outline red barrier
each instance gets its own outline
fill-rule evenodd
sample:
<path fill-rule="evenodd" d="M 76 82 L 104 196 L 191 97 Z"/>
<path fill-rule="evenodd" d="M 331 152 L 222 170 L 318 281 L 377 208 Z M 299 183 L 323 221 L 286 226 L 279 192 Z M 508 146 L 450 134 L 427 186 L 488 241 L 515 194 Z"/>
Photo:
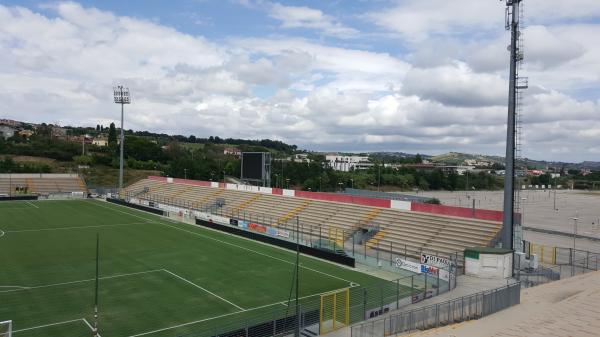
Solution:
<path fill-rule="evenodd" d="M 185 184 L 189 185 L 200 186 L 210 187 L 212 182 L 208 181 L 191 180 L 175 178 L 173 180 L 173 183 Z"/>
<path fill-rule="evenodd" d="M 346 203 L 352 203 L 352 196 L 348 195 L 337 194 L 331 193 L 316 192 L 300 191 L 296 191 L 294 196 L 299 197 L 312 199 L 319 200 L 330 201 Z"/>
<path fill-rule="evenodd" d="M 476 209 L 474 214 L 472 208 L 468 208 L 442 205 L 428 204 L 413 202 L 411 204 L 411 211 L 430 213 L 444 215 L 468 218 L 474 218 L 484 220 L 498 221 L 502 221 L 503 212 L 499 211 L 489 210 Z"/>
<path fill-rule="evenodd" d="M 349 195 L 332 193 L 316 192 L 300 191 L 296 191 L 294 196 L 304 198 L 327 201 L 356 204 L 375 207 L 391 208 L 391 202 L 390 200 L 361 197 L 357 197 Z"/>
<path fill-rule="evenodd" d="M 474 215 L 472 208 L 468 208 L 411 202 L 411 211 L 420 212 L 468 218 L 473 218 L 501 222 L 503 217 L 503 212 L 491 210 L 476 209 Z M 356 197 L 349 195 L 334 193 L 319 192 L 299 191 L 295 191 L 295 196 L 298 197 L 319 200 L 346 203 L 385 208 L 391 208 L 391 200 L 360 197 Z M 174 183 L 211 187 L 211 182 L 207 181 L 190 180 L 173 178 Z M 149 176 L 148 179 L 158 181 L 166 182 L 168 177 L 153 176 Z M 283 190 L 279 188 L 272 188 L 272 194 L 277 195 L 283 195 Z M 225 183 L 219 182 L 219 188 L 225 189 Z"/>
<path fill-rule="evenodd" d="M 503 212 L 501 211 L 490 210 L 480 209 L 476 209 L 475 213 L 475 217 L 478 219 L 494 221 L 502 222 L 503 220 Z M 520 214 L 515 214 L 519 217 L 520 217 Z"/>

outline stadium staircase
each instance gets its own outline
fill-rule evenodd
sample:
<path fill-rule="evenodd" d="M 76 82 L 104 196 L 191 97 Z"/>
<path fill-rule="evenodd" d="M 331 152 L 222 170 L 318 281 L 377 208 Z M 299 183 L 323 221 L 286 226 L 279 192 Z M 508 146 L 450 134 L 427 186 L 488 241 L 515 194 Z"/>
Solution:
<path fill-rule="evenodd" d="M 384 230 L 380 230 L 370 239 L 367 241 L 366 246 L 369 248 L 376 248 L 378 247 L 378 243 L 385 237 L 386 233 L 386 231 Z"/>
<path fill-rule="evenodd" d="M 212 192 L 202 196 L 198 201 L 198 203 L 203 204 L 209 201 L 210 200 L 220 196 L 226 190 L 219 189 L 218 190 L 212 191 Z"/>
<path fill-rule="evenodd" d="M 235 211 L 239 212 L 242 211 L 248 207 L 253 203 L 260 199 L 262 195 L 257 193 L 252 197 L 241 204 L 235 208 Z"/>
<path fill-rule="evenodd" d="M 381 230 L 378 226 L 368 226 L 366 227 L 362 227 L 358 229 L 353 233 L 351 237 L 347 239 L 350 243 L 355 243 L 361 245 L 367 242 L 373 237 Z"/>
<path fill-rule="evenodd" d="M 363 224 L 368 224 L 379 215 L 380 212 L 381 214 L 381 209 L 379 208 L 374 208 L 370 211 L 369 211 L 363 219 L 361 219 L 360 223 Z"/>
<path fill-rule="evenodd" d="M 26 180 L 27 189 L 28 191 L 32 191 L 36 190 L 35 187 L 34 183 L 33 183 L 32 179 L 28 178 Z"/>
<path fill-rule="evenodd" d="M 302 204 L 293 209 L 282 216 L 278 218 L 277 222 L 272 225 L 276 226 L 283 223 L 287 223 L 288 220 L 292 218 L 305 209 L 312 203 L 312 200 L 306 200 L 302 202 Z"/>

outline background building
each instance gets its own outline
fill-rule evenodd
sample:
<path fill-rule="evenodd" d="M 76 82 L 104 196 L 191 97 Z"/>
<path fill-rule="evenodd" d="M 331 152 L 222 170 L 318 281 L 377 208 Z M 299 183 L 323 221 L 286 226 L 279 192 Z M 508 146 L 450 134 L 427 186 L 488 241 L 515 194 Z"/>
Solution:
<path fill-rule="evenodd" d="M 371 168 L 375 165 L 370 162 L 368 156 L 344 156 L 342 155 L 332 154 L 330 155 L 326 155 L 326 160 L 329 166 L 335 170 L 338 171 L 348 172 L 352 170 L 358 170 Z"/>

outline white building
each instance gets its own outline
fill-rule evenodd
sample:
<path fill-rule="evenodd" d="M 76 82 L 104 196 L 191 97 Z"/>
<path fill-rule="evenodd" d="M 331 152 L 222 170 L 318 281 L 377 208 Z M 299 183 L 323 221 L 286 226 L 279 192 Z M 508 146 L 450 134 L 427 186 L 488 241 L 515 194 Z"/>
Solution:
<path fill-rule="evenodd" d="M 300 153 L 302 154 L 295 154 L 293 160 L 294 162 L 299 163 L 310 163 L 311 161 L 312 160 L 308 158 L 308 154 L 304 153 Z"/>
<path fill-rule="evenodd" d="M 103 147 L 108 146 L 108 139 L 105 137 L 97 137 L 92 140 L 92 144 L 96 146 Z"/>
<path fill-rule="evenodd" d="M 13 137 L 15 132 L 15 129 L 9 126 L 5 125 L 0 125 L 0 137 L 2 137 L 5 139 L 7 139 Z"/>
<path fill-rule="evenodd" d="M 347 172 L 353 170 L 358 170 L 371 168 L 375 165 L 370 162 L 368 156 L 344 156 L 335 154 L 333 155 L 326 155 L 326 160 L 329 166 L 333 168 L 334 170 L 339 171 Z"/>
<path fill-rule="evenodd" d="M 226 147 L 223 152 L 224 155 L 232 155 L 236 157 L 240 157 L 242 152 L 238 148 L 234 147 Z"/>

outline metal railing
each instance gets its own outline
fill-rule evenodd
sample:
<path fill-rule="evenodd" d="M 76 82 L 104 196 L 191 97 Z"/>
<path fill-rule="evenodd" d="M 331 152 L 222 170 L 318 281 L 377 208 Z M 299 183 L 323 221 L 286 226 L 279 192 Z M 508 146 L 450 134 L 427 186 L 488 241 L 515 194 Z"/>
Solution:
<path fill-rule="evenodd" d="M 240 312 L 222 319 L 204 322 L 200 322 L 178 330 L 175 335 L 181 337 L 203 337 L 224 336 L 255 337 L 272 337 L 290 335 L 299 326 L 301 330 L 308 330 L 315 334 L 320 334 L 319 316 L 329 308 L 324 307 L 320 293 L 306 298 L 301 298 L 297 316 L 293 297 L 289 304 L 284 302 L 271 306 L 256 309 L 249 309 L 253 312 Z M 343 306 L 347 308 L 349 324 L 358 323 L 367 319 L 379 316 L 410 304 L 420 302 L 443 290 L 439 288 L 436 279 L 426 274 L 419 274 L 391 281 L 386 281 L 366 287 L 356 286 L 349 288 L 348 304 Z M 335 312 L 330 308 L 329 312 Z"/>
<path fill-rule="evenodd" d="M 442 268 L 435 268 L 439 271 L 434 275 L 423 273 L 417 274 L 399 269 L 391 259 L 404 257 L 398 254 L 389 254 L 390 268 L 402 275 L 411 274 L 392 281 L 385 281 L 368 287 L 352 286 L 349 293 L 349 320 L 351 324 L 360 322 L 366 319 L 373 318 L 446 292 L 456 287 L 456 271 Z M 314 326 L 314 315 L 319 313 L 319 294 L 312 297 L 302 299 L 299 316 L 289 310 L 274 309 L 278 307 L 261 309 L 260 312 L 229 316 L 226 321 L 218 322 L 209 322 L 195 325 L 177 334 L 181 336 L 210 336 L 229 335 L 234 331 L 236 335 L 245 336 L 255 336 L 268 337 L 288 334 L 300 324 L 302 329 L 308 329 Z M 184 203 L 180 204 L 171 200 L 158 197 L 144 202 L 153 207 L 176 207 L 172 210 L 178 215 L 182 211 L 191 215 L 195 213 L 189 210 L 211 213 L 231 217 L 226 208 L 222 207 L 216 209 L 210 205 Z M 300 230 L 298 234 L 291 227 L 277 226 L 291 231 L 288 238 L 280 237 L 280 239 L 296 242 L 296 235 L 301 235 L 299 239 L 301 244 L 315 247 L 324 236 L 310 235 L 311 231 Z M 363 256 L 363 262 L 377 265 L 383 268 L 382 261 L 387 261 L 384 256 L 373 257 L 370 249 L 355 256 Z M 246 212 L 242 212 L 234 215 L 241 220 L 263 222 Z M 445 271 L 446 279 L 442 277 L 442 271 Z M 267 221 L 266 226 L 272 225 Z M 339 248 L 348 248 L 344 245 Z M 130 197 L 134 198 L 132 193 Z"/>
<path fill-rule="evenodd" d="M 360 263 L 383 268 L 395 272 L 399 271 L 393 266 L 397 258 L 405 259 L 412 259 L 419 262 L 422 254 L 425 253 L 440 257 L 446 258 L 454 262 L 458 268 L 457 273 L 462 274 L 464 265 L 464 257 L 462 252 L 455 252 L 451 253 L 441 252 L 429 247 L 424 248 L 409 244 L 392 242 L 391 240 L 383 242 L 377 240 L 358 242 L 355 233 L 363 228 L 358 220 L 347 225 L 353 229 L 348 230 L 322 224 L 309 224 L 300 220 L 298 230 L 302 244 L 313 246 L 320 246 L 325 244 L 335 251 L 343 250 L 348 255 L 353 257 Z M 223 206 L 218 208 L 214 202 L 205 203 L 193 202 L 188 199 L 178 198 L 157 194 L 149 194 L 139 195 L 139 191 L 125 193 L 124 198 L 138 198 L 157 203 L 190 209 L 221 216 L 224 216 L 268 226 L 274 225 L 291 233 L 290 239 L 296 242 L 296 217 L 283 221 L 279 221 L 279 217 L 261 213 L 252 212 L 236 207 Z M 381 226 L 381 224 L 369 224 L 369 226 Z"/>
<path fill-rule="evenodd" d="M 570 248 L 553 247 L 553 260 L 556 261 L 556 265 L 550 266 L 540 266 L 536 269 L 520 266 L 520 261 L 517 257 L 515 260 L 515 279 L 519 280 L 524 288 L 531 287 L 591 272 L 599 270 L 600 264 L 600 253 L 578 250 L 574 250 Z"/>
<path fill-rule="evenodd" d="M 520 303 L 520 282 L 495 289 L 486 291 L 415 309 L 408 311 L 392 314 L 384 318 L 364 322 L 351 327 L 351 337 L 382 337 L 419 330 L 426 330 L 483 317 Z"/>

